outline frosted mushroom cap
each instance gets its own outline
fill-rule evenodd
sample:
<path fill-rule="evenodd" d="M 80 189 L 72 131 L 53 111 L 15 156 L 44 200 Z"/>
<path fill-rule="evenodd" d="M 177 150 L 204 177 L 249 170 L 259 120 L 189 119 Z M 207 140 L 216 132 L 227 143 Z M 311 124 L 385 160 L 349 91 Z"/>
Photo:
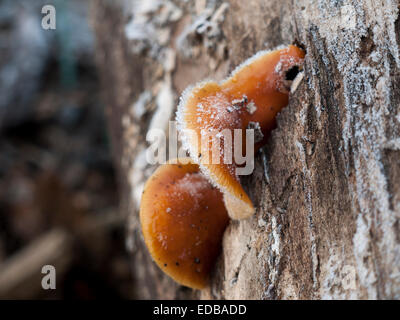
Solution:
<path fill-rule="evenodd" d="M 189 158 L 179 159 L 177 164 L 168 163 L 158 168 L 146 183 L 141 201 L 140 214 L 141 227 L 146 245 L 153 259 L 162 270 L 177 282 L 188 287 L 199 289 L 204 288 L 207 284 L 210 272 L 220 251 L 223 233 L 229 220 L 223 201 L 221 192 L 211 184 L 200 172 L 198 165 L 193 163 Z"/>
<path fill-rule="evenodd" d="M 254 212 L 254 205 L 244 190 L 236 173 L 237 165 L 233 156 L 231 164 L 226 162 L 225 157 L 228 153 L 225 147 L 227 139 L 222 138 L 222 144 L 214 144 L 203 138 L 213 132 L 218 134 L 223 130 L 229 130 L 233 141 L 233 131 L 237 129 L 241 130 L 245 138 L 245 129 L 259 128 L 256 139 L 256 149 L 264 144 L 270 132 L 275 126 L 275 117 L 280 110 L 287 105 L 290 85 L 286 75 L 293 68 L 302 64 L 304 57 L 304 51 L 292 45 L 285 48 L 273 51 L 261 51 L 236 68 L 230 76 L 221 83 L 206 81 L 185 90 L 180 101 L 177 114 L 178 128 L 183 134 L 183 144 L 189 152 L 192 159 L 199 164 L 202 171 L 224 194 L 224 200 L 231 218 L 236 219 L 242 219 L 251 216 Z M 227 149 L 234 156 L 234 141 Z M 197 134 L 192 136 L 187 129 Z M 219 159 L 218 164 L 213 159 Z"/>

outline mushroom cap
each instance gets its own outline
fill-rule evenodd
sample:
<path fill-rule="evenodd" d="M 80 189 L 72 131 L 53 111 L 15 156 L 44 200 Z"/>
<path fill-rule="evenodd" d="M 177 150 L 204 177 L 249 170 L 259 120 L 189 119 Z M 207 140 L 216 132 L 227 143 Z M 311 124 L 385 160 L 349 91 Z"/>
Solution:
<path fill-rule="evenodd" d="M 231 218 L 236 219 L 242 219 L 251 216 L 254 212 L 254 207 L 250 198 L 244 190 L 236 173 L 237 165 L 233 156 L 231 164 L 224 161 L 227 154 L 234 155 L 234 148 L 237 142 L 232 143 L 223 136 L 219 144 L 210 142 L 207 134 L 228 129 L 234 142 L 233 130 L 237 129 L 242 130 L 242 150 L 245 150 L 245 131 L 251 123 L 255 123 L 260 129 L 261 140 L 256 143 L 256 149 L 264 144 L 270 132 L 275 126 L 275 118 L 278 112 L 288 104 L 289 87 L 286 77 L 287 73 L 291 68 L 301 65 L 304 59 L 304 51 L 292 45 L 285 48 L 273 51 L 261 51 L 236 68 L 228 78 L 221 83 L 206 81 L 185 90 L 180 101 L 177 114 L 178 128 L 183 134 L 183 144 L 189 151 L 191 158 L 200 165 L 202 171 L 224 194 L 224 200 Z M 188 134 L 189 130 L 195 133 L 194 135 Z M 219 159 L 218 164 L 212 159 Z"/>
<path fill-rule="evenodd" d="M 140 208 L 140 220 L 145 243 L 153 259 L 162 270 L 177 282 L 188 287 L 199 289 L 204 288 L 207 284 L 209 275 L 220 252 L 223 233 L 229 221 L 229 217 L 224 206 L 221 192 L 211 184 L 201 173 L 198 165 L 193 163 L 189 158 L 178 159 L 176 164 L 168 163 L 159 167 L 149 179 L 145 186 Z"/>

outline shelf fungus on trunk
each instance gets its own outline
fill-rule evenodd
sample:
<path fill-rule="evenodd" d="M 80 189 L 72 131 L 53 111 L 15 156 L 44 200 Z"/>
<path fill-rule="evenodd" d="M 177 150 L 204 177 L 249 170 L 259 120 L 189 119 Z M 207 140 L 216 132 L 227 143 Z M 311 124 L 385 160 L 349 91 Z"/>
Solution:
<path fill-rule="evenodd" d="M 207 285 L 209 276 L 221 247 L 223 233 L 229 221 L 229 217 L 224 206 L 221 192 L 211 184 L 201 173 L 198 165 L 188 158 L 181 158 L 159 167 L 146 183 L 142 197 L 140 211 L 140 220 L 145 243 L 153 259 L 161 269 L 178 283 L 192 288 L 201 289 Z"/>
<path fill-rule="evenodd" d="M 261 51 L 236 68 L 228 78 L 221 82 L 205 81 L 186 89 L 181 97 L 177 113 L 178 129 L 182 132 L 184 146 L 189 152 L 191 158 L 200 165 L 201 170 L 208 179 L 224 193 L 224 201 L 230 217 L 234 219 L 244 219 L 254 214 L 254 207 L 251 200 L 240 184 L 239 175 L 248 173 L 239 173 L 244 165 L 237 160 L 241 158 L 243 151 L 251 150 L 254 158 L 254 151 L 261 147 L 266 141 L 270 132 L 275 126 L 275 117 L 288 103 L 291 82 L 300 70 L 304 59 L 305 52 L 296 46 L 290 46 L 272 51 Z M 253 140 L 246 140 L 245 135 L 249 129 L 253 131 Z M 248 148 L 250 142 L 253 148 Z M 240 131 L 240 135 L 235 134 Z"/>

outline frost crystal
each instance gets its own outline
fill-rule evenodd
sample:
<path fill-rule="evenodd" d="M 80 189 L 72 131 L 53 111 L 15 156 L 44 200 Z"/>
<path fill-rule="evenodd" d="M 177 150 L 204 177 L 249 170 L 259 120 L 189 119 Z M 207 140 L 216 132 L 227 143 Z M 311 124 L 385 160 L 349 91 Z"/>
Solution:
<path fill-rule="evenodd" d="M 247 129 L 255 130 L 254 131 L 254 137 L 255 141 L 253 142 L 257 143 L 263 140 L 264 136 L 261 130 L 261 128 L 259 122 L 254 122 L 250 121 L 248 124 Z"/>

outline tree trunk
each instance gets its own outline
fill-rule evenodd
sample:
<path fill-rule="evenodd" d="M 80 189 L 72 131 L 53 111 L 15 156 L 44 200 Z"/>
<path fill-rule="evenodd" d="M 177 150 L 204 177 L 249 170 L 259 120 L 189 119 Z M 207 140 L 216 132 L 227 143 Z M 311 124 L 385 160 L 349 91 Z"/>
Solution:
<path fill-rule="evenodd" d="M 358 299 L 400 299 L 400 22 L 398 1 L 304 0 L 233 0 L 226 2 L 215 0 L 178 1 L 134 0 L 117 1 L 95 0 L 92 7 L 92 18 L 97 36 L 97 60 L 103 84 L 116 163 L 119 168 L 122 194 L 121 209 L 129 215 L 127 243 L 132 259 L 132 267 L 138 298 L 284 299 Z M 258 51 L 295 42 L 307 49 L 303 80 L 291 96 L 289 105 L 278 115 L 278 124 L 267 144 L 257 155 L 254 174 L 242 180 L 257 209 L 255 216 L 243 221 L 231 221 L 224 235 L 223 249 L 212 276 L 210 288 L 199 292 L 180 287 L 162 273 L 152 261 L 143 243 L 138 218 L 138 204 L 144 182 L 156 168 L 145 161 L 146 133 L 151 128 L 167 129 L 168 120 L 173 120 L 179 96 L 185 87 L 205 78 L 222 79 L 238 64 Z"/>

